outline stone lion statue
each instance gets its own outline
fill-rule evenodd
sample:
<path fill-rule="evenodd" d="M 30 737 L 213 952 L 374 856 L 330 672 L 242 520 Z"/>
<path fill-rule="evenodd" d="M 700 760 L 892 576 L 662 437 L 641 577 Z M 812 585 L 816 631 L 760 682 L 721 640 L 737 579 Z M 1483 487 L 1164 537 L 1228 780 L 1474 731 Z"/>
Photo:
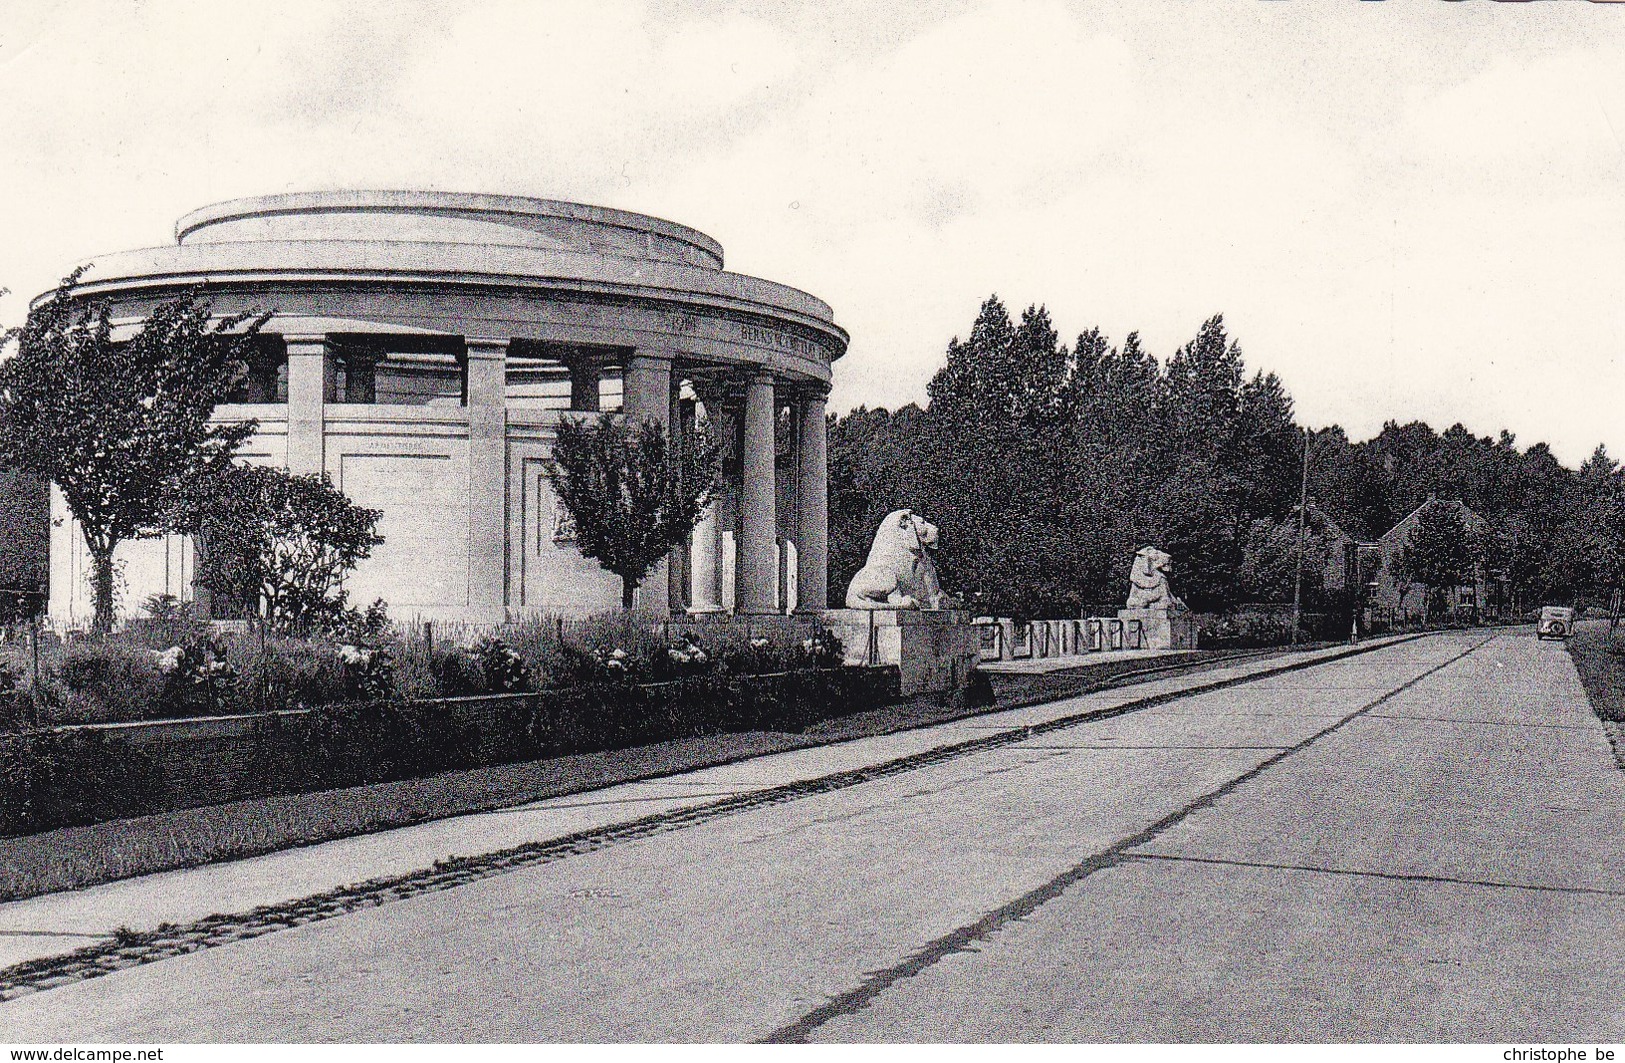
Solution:
<path fill-rule="evenodd" d="M 1154 547 L 1147 546 L 1137 551 L 1131 572 L 1131 586 L 1126 607 L 1130 609 L 1157 609 L 1186 610 L 1186 605 L 1171 592 L 1168 576 L 1172 566 L 1170 555 Z"/>
<path fill-rule="evenodd" d="M 938 541 L 938 530 L 935 525 L 908 509 L 888 513 L 878 528 L 865 564 L 851 580 L 846 597 L 847 608 L 874 610 L 941 609 L 945 607 L 946 598 L 939 581 L 933 557 Z"/>

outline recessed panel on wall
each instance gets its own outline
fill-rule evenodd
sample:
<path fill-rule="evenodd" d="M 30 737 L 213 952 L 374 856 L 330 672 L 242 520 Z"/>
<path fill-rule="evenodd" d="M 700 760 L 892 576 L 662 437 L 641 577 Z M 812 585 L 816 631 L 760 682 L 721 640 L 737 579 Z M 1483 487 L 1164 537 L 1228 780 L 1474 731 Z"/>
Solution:
<path fill-rule="evenodd" d="M 346 582 L 352 604 L 364 606 L 379 597 L 387 601 L 393 616 L 404 620 L 427 608 L 467 604 L 468 532 L 467 468 L 453 461 L 450 455 L 346 454 L 340 458 L 340 487 L 356 504 L 384 512 L 378 528 L 385 540 Z"/>
<path fill-rule="evenodd" d="M 610 611 L 618 607 L 620 580 L 580 553 L 576 545 L 573 524 L 553 493 L 546 474 L 546 459 L 539 456 L 521 459 L 523 549 L 519 605 L 524 608 L 582 614 Z"/>

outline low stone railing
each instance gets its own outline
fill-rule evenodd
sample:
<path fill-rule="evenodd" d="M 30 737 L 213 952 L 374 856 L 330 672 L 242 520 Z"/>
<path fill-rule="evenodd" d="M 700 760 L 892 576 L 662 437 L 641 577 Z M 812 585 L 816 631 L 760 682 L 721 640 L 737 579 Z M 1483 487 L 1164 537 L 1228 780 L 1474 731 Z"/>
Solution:
<path fill-rule="evenodd" d="M 1019 622 L 1009 618 L 977 617 L 972 621 L 977 630 L 980 659 L 984 661 L 1042 659 L 1091 653 L 1145 648 L 1147 643 L 1144 621 L 1132 618 L 1100 617 L 1060 620 L 1038 620 Z"/>

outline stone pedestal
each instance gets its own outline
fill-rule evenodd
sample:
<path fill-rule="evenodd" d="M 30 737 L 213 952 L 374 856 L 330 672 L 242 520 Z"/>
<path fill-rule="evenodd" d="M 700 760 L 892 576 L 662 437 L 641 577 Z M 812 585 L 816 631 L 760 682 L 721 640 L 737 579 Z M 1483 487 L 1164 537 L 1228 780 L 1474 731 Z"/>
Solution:
<path fill-rule="evenodd" d="M 949 693 L 967 688 L 979 658 L 977 631 L 966 612 L 946 610 L 938 611 L 838 609 L 823 612 L 824 624 L 842 641 L 847 665 L 894 665 L 900 667 L 902 695 Z"/>
<path fill-rule="evenodd" d="M 1128 624 L 1138 620 L 1143 626 L 1142 648 L 1160 650 L 1187 650 L 1197 648 L 1197 627 L 1194 617 L 1186 611 L 1164 608 L 1146 609 L 1119 609 L 1117 616 L 1125 625 L 1125 644 L 1129 643 Z"/>

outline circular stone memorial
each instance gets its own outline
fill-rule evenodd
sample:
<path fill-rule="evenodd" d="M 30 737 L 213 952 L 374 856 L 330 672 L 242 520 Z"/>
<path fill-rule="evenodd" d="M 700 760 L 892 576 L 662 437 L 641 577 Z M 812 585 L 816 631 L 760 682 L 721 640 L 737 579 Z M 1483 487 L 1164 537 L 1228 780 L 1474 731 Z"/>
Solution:
<path fill-rule="evenodd" d="M 617 411 L 658 421 L 681 434 L 704 416 L 721 435 L 725 483 L 684 550 L 676 552 L 644 582 L 637 605 L 647 611 L 775 613 L 822 610 L 827 599 L 825 408 L 832 366 L 849 342 L 826 303 L 793 288 L 724 270 L 722 246 L 701 232 L 657 218 L 587 205 L 516 197 L 418 192 L 337 192 L 271 196 L 206 206 L 178 221 L 175 245 L 97 256 L 81 282 L 81 294 L 107 300 L 127 327 L 164 299 L 204 282 L 215 314 L 272 311 L 249 378 L 215 417 L 259 421 L 242 459 L 327 476 L 357 503 L 381 510 L 384 543 L 347 581 L 352 603 L 384 598 L 396 617 L 493 622 L 538 612 L 591 613 L 619 607 L 619 581 L 579 554 L 545 476 L 545 462 L 561 417 Z M 127 616 L 152 593 L 192 599 L 192 546 L 174 537 L 121 546 Z M 88 552 L 57 495 L 51 552 L 51 615 L 68 625 L 89 620 Z"/>

